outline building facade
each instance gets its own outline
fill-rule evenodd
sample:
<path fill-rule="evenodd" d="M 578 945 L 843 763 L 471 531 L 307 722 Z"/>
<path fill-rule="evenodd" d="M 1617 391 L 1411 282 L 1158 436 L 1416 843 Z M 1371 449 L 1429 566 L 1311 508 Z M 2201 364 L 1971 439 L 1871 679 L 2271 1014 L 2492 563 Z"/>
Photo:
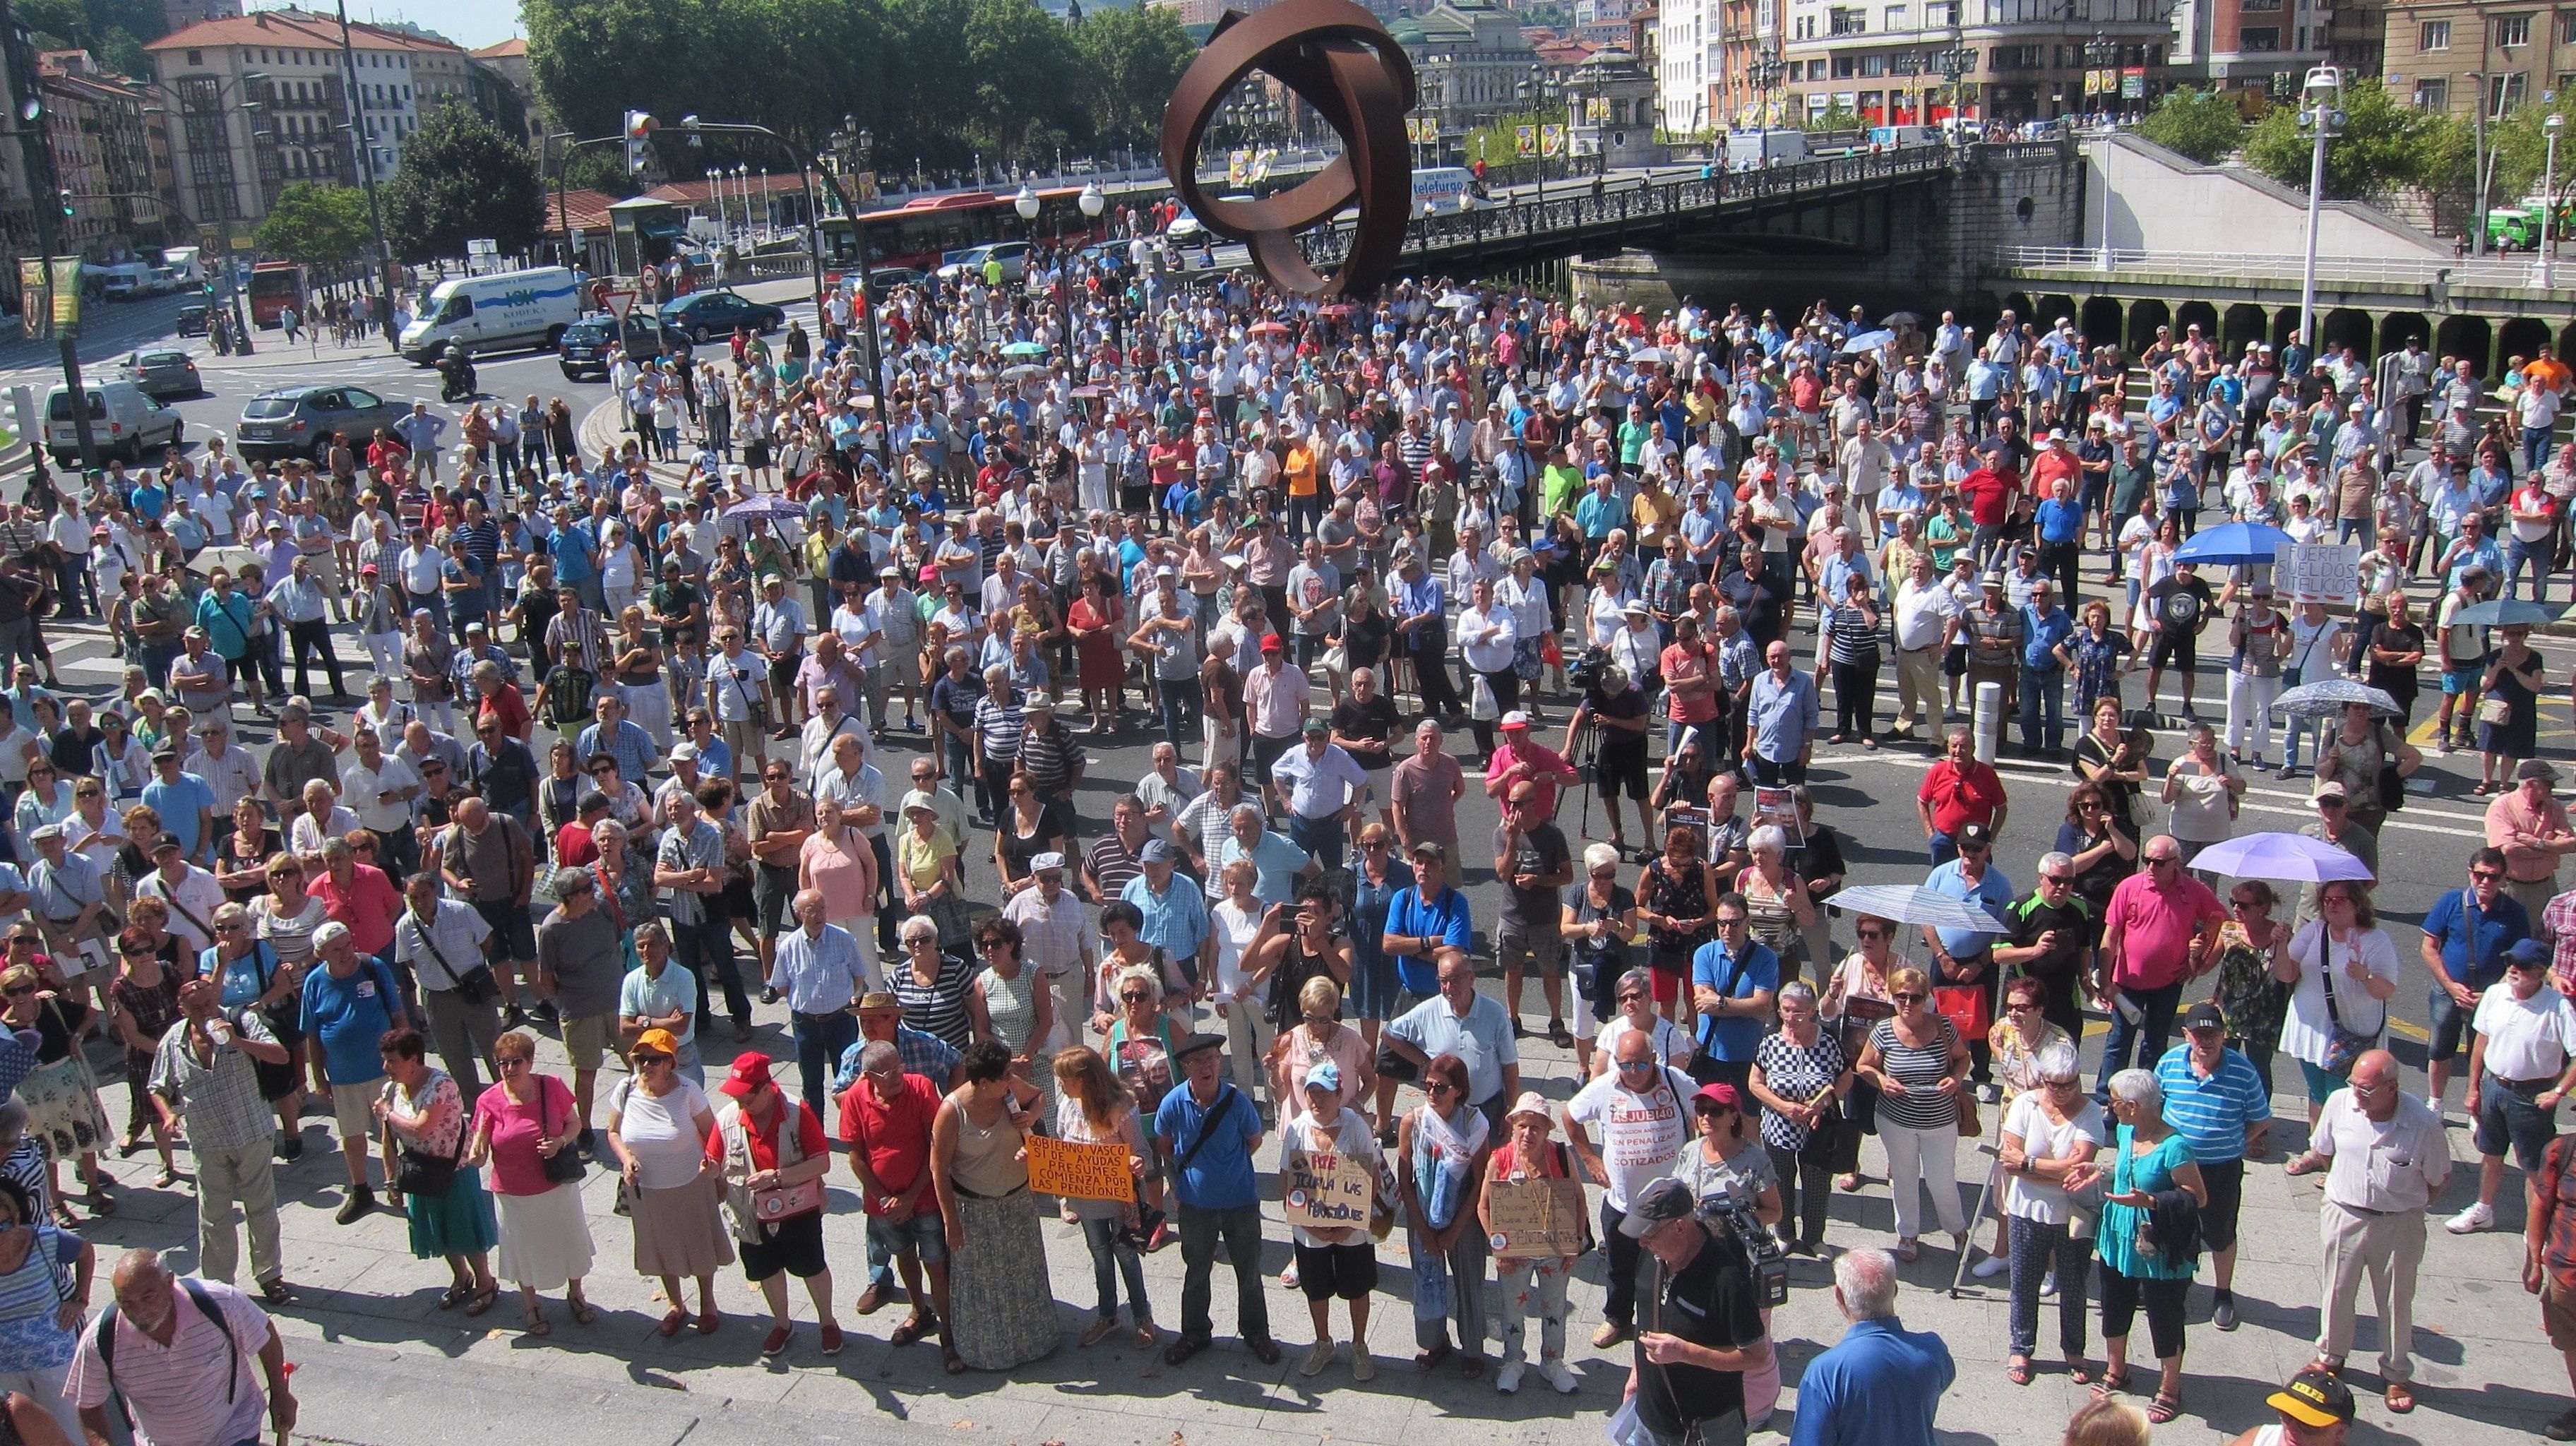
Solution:
<path fill-rule="evenodd" d="M 2483 93 L 2490 118 L 2554 95 L 2563 105 L 2576 87 L 2576 8 L 2554 8 L 2523 3 L 2415 3 L 2391 0 L 2384 32 L 2384 75 L 2390 92 L 2423 108 L 2470 118 Z"/>
<path fill-rule="evenodd" d="M 1928 124 L 1956 115 L 2017 122 L 2108 110 L 2143 109 L 2166 89 L 2173 32 L 2166 0 L 1788 0 L 1779 92 L 1791 122 L 1837 110 L 1855 113 L 1864 124 Z M 1954 85 L 1949 68 L 1961 66 Z"/>
<path fill-rule="evenodd" d="M 1538 58 L 1514 14 L 1476 0 L 1440 0 L 1420 15 L 1395 19 L 1388 31 L 1413 61 L 1417 82 L 1416 116 L 1435 120 L 1443 137 L 1460 135 L 1527 106 L 1520 87 L 1537 76 Z"/>
<path fill-rule="evenodd" d="M 103 70 L 87 51 L 58 51 L 39 56 L 40 84 L 59 191 L 69 193 L 63 236 L 65 250 L 95 261 L 128 260 L 138 253 L 187 239 L 184 226 L 176 223 L 176 184 L 160 116 L 146 114 L 157 99 L 148 91 Z"/>
<path fill-rule="evenodd" d="M 2311 67 L 2329 60 L 2337 13 L 2319 0 L 2177 0 L 2173 21 L 2173 72 L 2178 79 L 2226 90 L 2253 90 L 2271 94 L 2296 85 Z M 2347 23 L 2347 44 L 2358 26 Z"/>

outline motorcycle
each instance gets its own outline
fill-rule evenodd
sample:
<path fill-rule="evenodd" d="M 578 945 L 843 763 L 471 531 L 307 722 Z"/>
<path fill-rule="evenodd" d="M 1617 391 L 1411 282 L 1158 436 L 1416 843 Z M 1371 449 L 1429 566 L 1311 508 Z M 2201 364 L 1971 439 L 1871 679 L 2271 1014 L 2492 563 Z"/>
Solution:
<path fill-rule="evenodd" d="M 441 401 L 449 403 L 470 400 L 477 394 L 476 376 L 473 365 L 469 358 L 451 355 L 440 358 L 437 367 L 443 379 Z"/>

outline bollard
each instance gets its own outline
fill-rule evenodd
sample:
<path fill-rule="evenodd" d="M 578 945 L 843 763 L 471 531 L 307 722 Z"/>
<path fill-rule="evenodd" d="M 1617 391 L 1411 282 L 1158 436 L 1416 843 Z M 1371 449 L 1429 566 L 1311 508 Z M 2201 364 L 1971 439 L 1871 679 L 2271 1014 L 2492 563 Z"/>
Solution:
<path fill-rule="evenodd" d="M 2000 682 L 1986 681 L 1975 685 L 1973 704 L 1973 725 L 1974 755 L 1980 761 L 1992 766 L 1998 753 L 2004 721 L 2002 715 L 2002 688 Z"/>

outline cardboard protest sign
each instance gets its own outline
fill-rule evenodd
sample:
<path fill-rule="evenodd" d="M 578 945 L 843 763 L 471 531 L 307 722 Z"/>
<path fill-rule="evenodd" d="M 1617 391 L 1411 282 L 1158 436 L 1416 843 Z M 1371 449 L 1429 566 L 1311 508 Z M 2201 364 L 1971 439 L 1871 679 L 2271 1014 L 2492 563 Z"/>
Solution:
<path fill-rule="evenodd" d="M 1585 1207 L 1580 1182 L 1567 1178 L 1494 1181 L 1489 1198 L 1492 1233 L 1489 1243 L 1495 1254 L 1523 1258 L 1576 1255 L 1581 1252 Z"/>
<path fill-rule="evenodd" d="M 1032 1192 L 1068 1198 L 1129 1202 L 1135 1198 L 1128 1147 L 1121 1143 L 1074 1143 L 1030 1134 L 1026 1139 L 1027 1164 Z"/>
<path fill-rule="evenodd" d="M 1375 1174 L 1369 1161 L 1330 1151 L 1290 1151 L 1284 1156 L 1282 1172 L 1282 1198 L 1288 1224 L 1314 1229 L 1366 1228 L 1369 1224 Z"/>

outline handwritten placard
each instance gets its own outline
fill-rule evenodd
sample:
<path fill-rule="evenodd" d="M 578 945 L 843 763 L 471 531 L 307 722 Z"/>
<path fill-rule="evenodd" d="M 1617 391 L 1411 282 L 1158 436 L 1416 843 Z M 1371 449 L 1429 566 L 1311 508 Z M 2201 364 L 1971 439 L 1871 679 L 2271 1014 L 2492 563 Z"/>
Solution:
<path fill-rule="evenodd" d="M 1365 1228 L 1369 1222 L 1374 1180 L 1370 1162 L 1336 1152 L 1290 1151 L 1284 1156 L 1282 1170 L 1282 1197 L 1288 1224 L 1313 1229 Z"/>
<path fill-rule="evenodd" d="M 1026 1163 L 1032 1192 L 1067 1198 L 1128 1202 L 1134 1199 L 1134 1181 L 1128 1148 L 1122 1143 L 1079 1143 L 1032 1135 L 1026 1138 Z"/>
<path fill-rule="evenodd" d="M 1582 1231 L 1585 1207 L 1580 1183 L 1570 1178 L 1494 1181 L 1488 1198 L 1493 1253 L 1522 1259 L 1580 1254 L 1582 1247 Z"/>
<path fill-rule="evenodd" d="M 2313 602 L 2332 606 L 2349 604 L 2356 600 L 2362 548 L 2356 544 L 2297 543 L 2275 549 L 2273 580 L 2276 602 L 2287 605 Z"/>

